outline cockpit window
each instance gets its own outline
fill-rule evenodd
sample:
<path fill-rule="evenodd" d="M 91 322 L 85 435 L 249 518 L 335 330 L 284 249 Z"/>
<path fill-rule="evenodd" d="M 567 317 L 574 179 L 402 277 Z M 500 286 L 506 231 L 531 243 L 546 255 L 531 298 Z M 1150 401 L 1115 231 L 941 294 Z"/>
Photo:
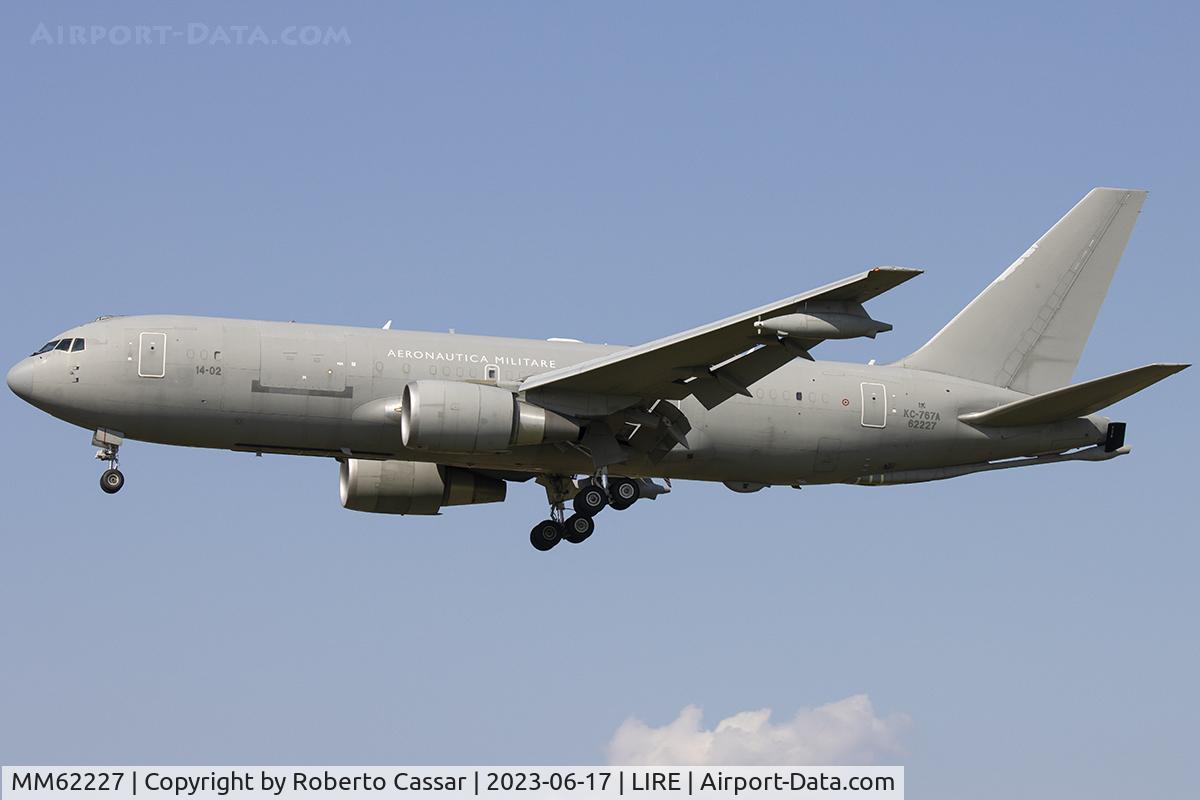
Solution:
<path fill-rule="evenodd" d="M 85 340 L 82 338 L 67 338 L 59 340 L 53 340 L 47 343 L 32 355 L 39 355 L 47 353 L 51 351 L 60 350 L 66 352 L 78 352 L 85 349 Z"/>

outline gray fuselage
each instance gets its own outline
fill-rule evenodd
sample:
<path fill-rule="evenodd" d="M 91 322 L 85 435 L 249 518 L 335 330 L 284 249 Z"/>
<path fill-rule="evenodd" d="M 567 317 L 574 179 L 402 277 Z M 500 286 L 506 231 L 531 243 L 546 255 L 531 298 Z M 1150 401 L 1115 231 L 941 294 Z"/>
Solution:
<path fill-rule="evenodd" d="M 59 334 L 84 339 L 82 351 L 55 350 L 26 358 L 8 376 L 15 392 L 49 413 L 84 428 L 117 431 L 126 438 L 166 444 L 258 452 L 435 462 L 459 467 L 569 475 L 593 473 L 592 460 L 576 447 L 560 445 L 517 447 L 506 453 L 481 455 L 445 454 L 403 448 L 398 417 L 390 413 L 408 383 L 421 379 L 490 383 L 517 391 L 527 377 L 623 349 L 607 345 L 185 316 L 106 317 Z M 1036 427 L 978 429 L 957 420 L 960 414 L 986 410 L 1026 395 L 955 377 L 901 367 L 796 360 L 749 387 L 753 397 L 737 395 L 709 411 L 692 397 L 678 403 L 691 424 L 687 448 L 677 446 L 658 462 L 637 454 L 610 471 L 630 476 L 776 484 L 842 483 L 880 472 L 923 469 L 1055 452 L 1103 442 L 1107 418 L 1096 416 Z"/>

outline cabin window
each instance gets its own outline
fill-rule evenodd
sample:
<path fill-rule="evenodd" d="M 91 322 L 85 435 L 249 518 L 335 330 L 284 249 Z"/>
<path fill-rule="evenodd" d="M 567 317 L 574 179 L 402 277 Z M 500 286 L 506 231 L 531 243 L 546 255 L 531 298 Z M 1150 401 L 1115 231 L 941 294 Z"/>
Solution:
<path fill-rule="evenodd" d="M 797 401 L 802 401 L 802 392 L 795 392 L 795 397 Z"/>

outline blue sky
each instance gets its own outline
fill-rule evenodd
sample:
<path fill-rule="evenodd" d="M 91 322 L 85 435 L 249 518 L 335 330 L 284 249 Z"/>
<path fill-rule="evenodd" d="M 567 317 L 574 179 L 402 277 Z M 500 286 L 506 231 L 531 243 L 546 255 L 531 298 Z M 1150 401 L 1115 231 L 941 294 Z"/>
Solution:
<path fill-rule="evenodd" d="M 498 334 L 638 343 L 885 263 L 928 270 L 871 307 L 896 330 L 872 342 L 827 344 L 821 358 L 888 361 L 915 349 L 1094 185 L 1148 187 L 1150 195 L 1077 375 L 1084 379 L 1158 360 L 1194 361 L 1198 234 L 1195 8 L 1182 4 L 937 7 L 914 4 L 124 4 L 4 4 L 0 72 L 4 112 L 0 226 L 7 302 L 0 326 L 11 363 L 60 330 L 104 313 L 176 312 Z M 588 545 L 535 554 L 525 537 L 544 510 L 540 488 L 516 485 L 504 506 L 456 509 L 436 519 L 372 517 L 340 510 L 333 462 L 129 445 L 122 453 L 129 484 L 119 497 L 101 495 L 87 435 L 4 394 L 0 608 L 0 761 L 7 763 L 596 763 L 627 717 L 660 727 L 694 703 L 710 723 L 742 711 L 772 707 L 777 718 L 865 693 L 879 717 L 906 716 L 901 755 L 914 796 L 959 798 L 968 779 L 974 798 L 1178 796 L 1192 786 L 1200 656 L 1193 506 L 1196 376 L 1192 369 L 1117 406 L 1135 454 L 1106 464 L 1068 464 L 909 487 L 773 489 L 749 497 L 699 483 L 620 515 L 603 515 Z M 30 44 L 39 25 L 170 25 L 260 25 L 269 38 L 294 25 L 345 27 L 350 43 L 321 46 Z"/>

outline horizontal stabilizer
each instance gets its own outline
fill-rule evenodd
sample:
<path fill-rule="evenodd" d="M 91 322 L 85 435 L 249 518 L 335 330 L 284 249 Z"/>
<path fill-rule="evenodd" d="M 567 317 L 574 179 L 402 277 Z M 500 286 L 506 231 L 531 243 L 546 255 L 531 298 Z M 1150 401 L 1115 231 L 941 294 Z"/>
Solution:
<path fill-rule="evenodd" d="M 1189 364 L 1152 364 L 1116 374 L 1049 391 L 984 411 L 962 415 L 958 419 L 974 426 L 987 427 L 1009 427 L 1045 424 L 1089 415 L 1132 395 L 1186 368 Z"/>

